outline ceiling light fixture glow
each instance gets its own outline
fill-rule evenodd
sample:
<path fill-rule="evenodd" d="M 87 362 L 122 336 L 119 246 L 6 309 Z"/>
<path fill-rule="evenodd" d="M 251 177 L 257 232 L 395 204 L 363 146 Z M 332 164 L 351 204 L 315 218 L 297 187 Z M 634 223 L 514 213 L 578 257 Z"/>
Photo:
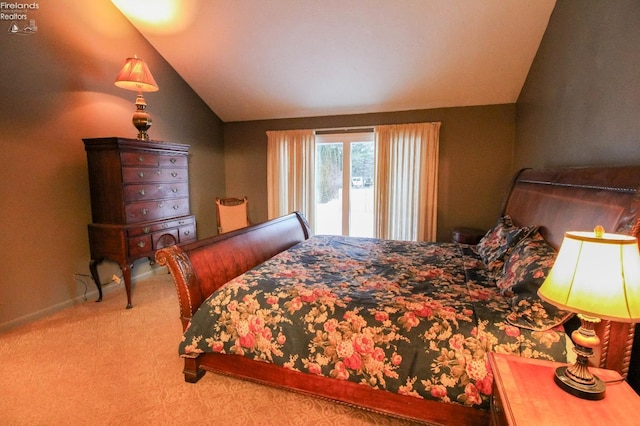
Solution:
<path fill-rule="evenodd" d="M 127 17 L 150 25 L 159 25 L 170 24 L 174 22 L 179 14 L 179 0 L 111 0 L 114 5 Z"/>

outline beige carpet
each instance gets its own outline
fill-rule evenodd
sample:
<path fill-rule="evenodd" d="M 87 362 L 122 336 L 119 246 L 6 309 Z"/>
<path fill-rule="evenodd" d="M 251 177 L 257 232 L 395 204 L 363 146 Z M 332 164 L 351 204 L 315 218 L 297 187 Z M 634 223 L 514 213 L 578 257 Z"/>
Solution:
<path fill-rule="evenodd" d="M 188 424 L 261 425 L 409 425 L 403 421 L 327 401 L 211 373 L 207 373 L 196 385 L 185 383 L 181 374 L 182 363 L 177 354 L 177 345 L 181 334 L 177 298 L 170 276 L 163 273 L 134 283 L 133 296 L 134 309 L 125 310 L 126 300 L 123 286 L 106 292 L 103 303 L 87 302 L 65 310 L 42 320 L 0 334 L 0 424 L 7 425 L 163 425 Z"/>

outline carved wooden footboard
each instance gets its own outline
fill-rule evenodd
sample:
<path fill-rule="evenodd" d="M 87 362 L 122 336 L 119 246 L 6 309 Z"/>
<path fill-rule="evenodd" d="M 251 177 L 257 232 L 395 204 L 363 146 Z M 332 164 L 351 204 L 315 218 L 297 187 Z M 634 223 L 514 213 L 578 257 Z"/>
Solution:
<path fill-rule="evenodd" d="M 204 300 L 218 288 L 227 282 L 268 259 L 300 242 L 309 238 L 310 228 L 306 218 L 298 212 L 269 221 L 180 246 L 169 246 L 158 251 L 155 257 L 158 264 L 167 266 L 175 282 L 179 298 L 181 318 L 184 330 L 192 316 Z"/>

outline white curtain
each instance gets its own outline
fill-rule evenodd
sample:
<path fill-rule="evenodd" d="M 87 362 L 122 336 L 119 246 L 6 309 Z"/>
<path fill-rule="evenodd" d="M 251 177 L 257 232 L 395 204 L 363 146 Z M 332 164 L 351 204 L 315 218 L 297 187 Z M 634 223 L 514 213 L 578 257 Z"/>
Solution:
<path fill-rule="evenodd" d="M 296 211 L 301 211 L 310 222 L 314 216 L 315 186 L 314 182 L 315 164 L 315 135 L 313 130 L 293 130 L 291 131 L 267 131 L 268 142 L 267 159 L 268 218 L 272 219 Z"/>
<path fill-rule="evenodd" d="M 379 238 L 402 240 L 435 241 L 437 229 L 437 198 L 438 176 L 439 131 L 441 122 L 377 126 L 375 130 L 376 160 L 376 191 L 374 196 L 375 236 Z"/>

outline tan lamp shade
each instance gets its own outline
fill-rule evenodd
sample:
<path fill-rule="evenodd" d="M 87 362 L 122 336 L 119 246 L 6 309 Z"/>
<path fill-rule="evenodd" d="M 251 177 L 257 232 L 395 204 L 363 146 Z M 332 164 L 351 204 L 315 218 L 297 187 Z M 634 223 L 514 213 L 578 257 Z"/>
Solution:
<path fill-rule="evenodd" d="M 597 232 L 566 232 L 554 265 L 538 292 L 542 299 L 563 309 L 598 318 L 622 322 L 637 322 L 640 318 L 640 256 L 636 237 L 609 233 Z"/>
<path fill-rule="evenodd" d="M 122 69 L 118 75 L 114 84 L 118 87 L 134 91 L 143 92 L 154 92 L 160 90 L 148 67 L 144 61 L 136 57 L 132 58 L 127 58 L 125 63 Z"/>

